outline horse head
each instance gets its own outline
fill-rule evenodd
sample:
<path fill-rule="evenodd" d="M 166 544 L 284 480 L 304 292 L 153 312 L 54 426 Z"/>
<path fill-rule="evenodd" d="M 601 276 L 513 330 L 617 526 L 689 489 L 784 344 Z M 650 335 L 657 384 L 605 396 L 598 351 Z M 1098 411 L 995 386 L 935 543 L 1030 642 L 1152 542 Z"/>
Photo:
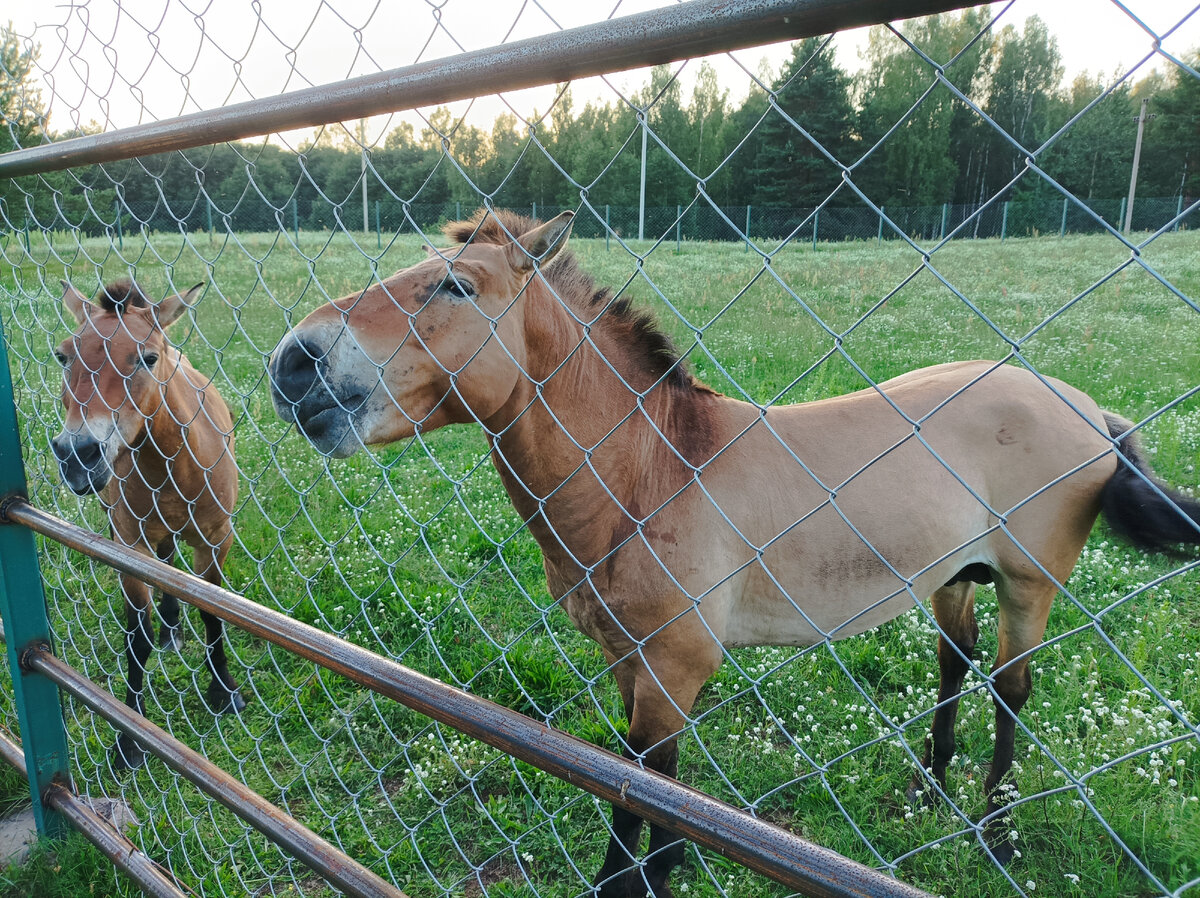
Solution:
<path fill-rule="evenodd" d="M 335 300 L 313 311 L 281 339 L 272 355 L 269 370 L 272 398 L 277 415 L 292 423 L 322 454 L 345 458 L 367 445 L 381 445 L 447 424 L 486 420 L 505 405 L 522 375 L 525 363 L 523 296 L 538 267 L 547 265 L 565 245 L 573 214 L 566 211 L 553 220 L 502 242 L 471 241 L 447 251 L 433 251 L 425 260 L 355 294 Z"/>
<path fill-rule="evenodd" d="M 79 496 L 102 490 L 112 477 L 114 461 L 120 453 L 138 446 L 146 436 L 148 422 L 164 404 L 164 393 L 171 374 L 171 358 L 177 358 L 166 339 L 164 328 L 180 317 L 204 284 L 200 284 L 152 305 L 131 281 L 120 281 L 104 287 L 92 302 L 63 280 L 63 304 L 77 324 L 76 330 L 56 348 L 54 355 L 64 370 L 62 397 L 65 412 L 63 429 L 50 443 L 63 480 Z"/>

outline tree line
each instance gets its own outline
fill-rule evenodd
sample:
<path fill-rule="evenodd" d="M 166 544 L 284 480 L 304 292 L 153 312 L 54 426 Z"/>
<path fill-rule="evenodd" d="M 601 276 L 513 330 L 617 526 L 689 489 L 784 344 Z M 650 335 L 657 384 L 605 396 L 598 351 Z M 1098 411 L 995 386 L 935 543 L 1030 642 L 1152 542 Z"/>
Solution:
<path fill-rule="evenodd" d="M 871 29 L 860 73 L 843 71 L 826 39 L 799 40 L 778 73 L 765 72 L 744 100 L 733 104 L 710 64 L 701 63 L 689 97 L 669 67 L 655 67 L 646 86 L 624 100 L 576 102 L 565 86 L 548 114 L 523 121 L 508 112 L 486 130 L 456 119 L 447 108 L 437 108 L 420 131 L 403 122 L 365 154 L 352 139 L 334 140 L 331 129 L 293 151 L 271 143 L 233 143 L 26 178 L 0 186 L 6 227 L 80 227 L 92 233 L 114 224 L 119 207 L 126 227 L 269 229 L 278 225 L 308 228 L 361 227 L 361 178 L 367 177 L 369 196 L 389 208 L 389 227 L 402 218 L 405 203 L 474 209 L 486 195 L 497 206 L 575 207 L 583 196 L 596 207 L 638 205 L 642 159 L 641 109 L 646 120 L 646 205 L 665 207 L 690 204 L 700 192 L 718 206 L 814 207 L 833 195 L 829 206 L 860 206 L 858 191 L 878 205 L 906 207 L 1059 197 L 1048 178 L 1086 202 L 1123 196 L 1128 187 L 1139 107 L 1150 101 L 1139 173 L 1139 196 L 1190 198 L 1200 193 L 1191 159 L 1200 138 L 1200 82 L 1182 69 L 1110 86 L 1115 73 L 1083 73 L 1067 85 L 1056 40 L 1037 16 L 975 40 L 991 15 L 981 8 L 909 21 L 901 33 L 928 57 L 944 64 L 944 78 L 886 28 Z M 0 150 L 41 141 L 48 128 L 31 75 L 36 51 L 23 47 L 9 28 L 0 35 Z"/>

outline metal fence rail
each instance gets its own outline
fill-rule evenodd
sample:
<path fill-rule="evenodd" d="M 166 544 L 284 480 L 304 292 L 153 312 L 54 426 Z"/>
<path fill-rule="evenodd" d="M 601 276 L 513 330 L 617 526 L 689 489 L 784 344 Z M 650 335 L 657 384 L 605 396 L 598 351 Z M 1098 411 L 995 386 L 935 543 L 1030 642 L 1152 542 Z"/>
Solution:
<path fill-rule="evenodd" d="M 1141 91 L 1176 91 L 1153 128 L 1174 127 L 1200 74 L 1172 41 L 1198 13 L 1094 0 L 1089 12 L 1127 24 L 1139 63 L 1055 95 L 1049 132 L 1003 116 L 1000 79 L 965 77 L 1038 45 L 1019 3 L 887 26 L 874 34 L 869 64 L 890 63 L 892 108 L 846 141 L 821 126 L 832 105 L 792 106 L 794 91 L 839 84 L 832 42 L 805 42 L 777 76 L 737 55 L 725 61 L 750 90 L 744 106 L 716 122 L 720 89 L 686 98 L 695 64 L 656 69 L 643 89 L 602 81 L 614 106 L 580 108 L 564 84 L 541 111 L 506 92 L 494 136 L 473 127 L 465 107 L 423 107 L 902 17 L 979 7 L 949 0 L 696 1 L 580 27 L 579 4 L 517 3 L 508 32 L 455 16 L 463 0 L 416 5 L 430 31 L 407 61 L 373 43 L 394 10 L 296 3 L 282 20 L 260 7 L 233 32 L 171 0 L 155 22 L 112 0 L 0 47 L 0 149 L 0 286 L 14 419 L 0 422 L 0 595 L 15 689 L 0 691 L 0 726 L 21 733 L 35 807 L 47 831 L 70 819 L 112 856 L 129 846 L 86 816 L 86 801 L 120 793 L 143 815 L 126 871 L 146 888 L 224 895 L 402 894 L 444 898 L 583 897 L 645 886 L 657 858 L 683 852 L 673 893 L 710 898 L 888 894 L 1186 896 L 1200 881 L 1190 846 L 1200 844 L 1200 706 L 1195 688 L 1197 563 L 1124 549 L 1099 528 L 1050 612 L 1045 638 L 1030 650 L 1034 697 L 1016 720 L 1015 784 L 995 811 L 983 789 L 995 734 L 997 600 L 991 585 L 978 584 L 979 652 L 936 648 L 945 631 L 903 570 L 896 596 L 918 607 L 868 634 L 796 647 L 723 647 L 722 665 L 679 724 L 679 782 L 650 770 L 657 747 L 634 744 L 611 658 L 573 628 L 547 586 L 538 518 L 513 509 L 495 433 L 452 427 L 343 460 L 320 456 L 271 410 L 270 351 L 313 308 L 372 287 L 422 258 L 445 223 L 501 206 L 540 220 L 575 212 L 570 248 L 614 314 L 648 309 L 658 325 L 632 317 L 631 333 L 680 347 L 682 368 L 759 411 L 861 389 L 920 366 L 984 357 L 1023 366 L 1072 409 L 1059 377 L 1129 419 L 1165 480 L 1193 486 L 1200 449 L 1200 308 L 1190 171 L 1129 206 L 1122 183 L 1065 181 L 1082 150 L 1093 176 L 1124 141 L 1124 118 L 1108 113 L 1155 61 L 1169 73 Z M 60 278 L 84 292 L 128 276 L 155 302 L 203 281 L 168 336 L 225 398 L 233 417 L 240 486 L 223 589 L 197 577 L 204 564 L 181 546 L 176 568 L 99 536 L 112 526 L 102 502 L 68 492 L 51 439 L 68 428 L 56 353 L 75 325 L 61 301 Z M 206 703 L 208 633 L 181 619 L 182 650 L 152 650 L 144 667 L 144 719 L 112 698 L 130 669 L 120 571 L 230 623 L 229 662 L 247 708 L 215 717 Z M 957 151 L 966 126 L 985 149 L 956 159 L 981 177 L 964 202 L 898 198 L 885 183 L 922 167 L 886 153 L 906 132 L 928 132 L 927 159 Z M 605 599 L 605 566 L 639 539 L 663 576 L 700 608 L 722 584 L 692 590 L 649 535 L 667 512 L 622 504 L 633 530 L 579 581 Z M 958 707 L 959 746 L 943 783 L 919 772 L 930 723 Z M 122 771 L 112 761 L 112 727 L 157 746 L 169 769 Z M 92 98 L 103 108 L 125 91 L 137 99 L 139 125 L 85 127 Z M 870 555 L 889 564 L 893 532 L 873 544 L 871 514 L 845 520 Z M 810 167 L 802 199 L 764 189 L 796 159 Z M 386 139 L 344 119 L 415 109 Z M 610 836 L 626 841 L 627 869 L 602 882 L 601 861 Z M 566 427 L 563 445 L 588 469 L 604 446 Z M 281 58 L 286 92 L 254 74 L 265 45 Z M 658 826 L 645 851 L 607 806 Z M 225 106 L 203 101 L 199 78 L 231 76 Z M 5 85 L 40 70 L 50 106 Z M 648 393 L 627 380 L 622 357 L 604 361 L 640 411 Z M 574 309 L 582 356 L 600 349 L 593 322 Z M 804 518 L 752 547 L 767 579 L 777 576 L 763 557 Z M 828 486 L 831 509 L 879 460 Z M 960 688 L 938 688 L 955 650 L 966 668 Z M 917 415 L 904 439 L 940 457 Z M 1015 857 L 1005 866 L 993 856 L 1000 818 Z M 180 82 L 180 103 L 155 105 L 162 79 Z M 90 72 L 79 100 L 66 89 L 66 68 Z M 557 140 L 575 128 L 606 136 L 590 145 Z M 724 450 L 693 469 L 703 491 Z M 812 477 L 804 452 L 784 449 L 798 476 Z M 690 133 L 724 135 L 719 159 Z M 171 628 L 169 602 L 151 614 L 155 633 Z M 332 126 L 303 137 L 275 133 L 308 124 Z M 317 57 L 354 60 L 330 76 Z M 946 467 L 980 503 L 971 474 Z M 629 633 L 634 661 L 651 641 Z M 1167 163 L 1153 144 L 1142 168 Z M 54 51 L 21 59 L 37 39 Z M 713 512 L 741 532 L 713 494 Z M 435 359 L 452 384 L 462 371 Z"/>

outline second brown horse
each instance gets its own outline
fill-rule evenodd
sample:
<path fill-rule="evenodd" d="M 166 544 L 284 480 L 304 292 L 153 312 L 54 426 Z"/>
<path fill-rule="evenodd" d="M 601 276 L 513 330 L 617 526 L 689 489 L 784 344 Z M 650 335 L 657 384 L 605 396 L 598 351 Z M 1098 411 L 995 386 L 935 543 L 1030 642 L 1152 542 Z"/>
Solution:
<path fill-rule="evenodd" d="M 114 540 L 171 564 L 179 539 L 194 549 L 193 571 L 210 582 L 221 585 L 221 569 L 232 541 L 231 517 L 237 496 L 238 482 L 231 414 L 209 377 L 202 376 L 168 340 L 164 329 L 182 315 L 203 284 L 152 305 L 132 282 L 122 281 L 103 287 L 93 303 L 64 281 L 63 303 L 78 327 L 54 352 L 63 369 L 64 429 L 50 442 L 64 482 L 77 494 L 99 493 L 107 511 Z M 127 706 L 144 714 L 143 685 L 154 629 L 151 587 L 130 575 L 120 576 L 126 607 Z M 202 611 L 210 682 L 204 697 L 215 713 L 238 712 L 246 705 L 228 668 L 221 619 Z M 174 595 L 160 597 L 160 644 L 173 648 L 180 646 L 179 601 Z M 115 768 L 136 767 L 144 763 L 144 751 L 123 732 L 112 757 Z"/>

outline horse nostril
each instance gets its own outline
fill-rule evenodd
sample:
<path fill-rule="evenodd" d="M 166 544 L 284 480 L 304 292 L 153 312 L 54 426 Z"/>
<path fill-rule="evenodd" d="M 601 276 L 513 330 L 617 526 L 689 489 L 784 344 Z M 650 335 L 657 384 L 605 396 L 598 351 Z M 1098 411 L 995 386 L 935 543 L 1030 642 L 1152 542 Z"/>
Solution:
<path fill-rule="evenodd" d="M 94 468 L 101 460 L 102 452 L 100 444 L 94 441 L 89 441 L 81 444 L 77 444 L 73 447 L 73 451 L 80 464 L 87 468 Z"/>
<path fill-rule="evenodd" d="M 324 360 L 325 351 L 310 340 L 300 337 L 289 340 L 278 349 L 271 365 L 271 380 L 273 389 L 282 399 L 294 404 L 302 400 L 314 386 L 318 379 L 318 363 Z"/>

